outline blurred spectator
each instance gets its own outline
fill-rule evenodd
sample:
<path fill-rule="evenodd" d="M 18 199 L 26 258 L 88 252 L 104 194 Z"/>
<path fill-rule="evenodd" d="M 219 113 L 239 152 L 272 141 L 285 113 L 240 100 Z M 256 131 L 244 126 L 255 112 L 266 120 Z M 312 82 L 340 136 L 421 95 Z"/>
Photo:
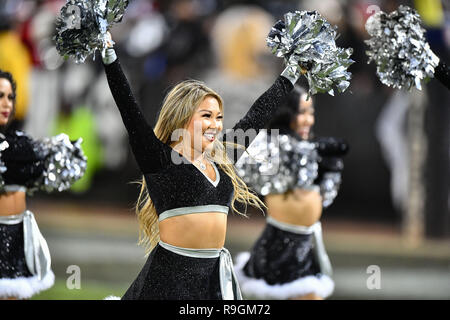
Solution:
<path fill-rule="evenodd" d="M 222 95 L 225 103 L 225 113 L 224 128 L 230 128 L 242 118 L 247 110 L 258 97 L 263 92 L 271 85 L 278 72 L 277 63 L 279 59 L 275 58 L 266 47 L 265 38 L 274 22 L 273 18 L 264 10 L 256 6 L 235 5 L 229 8 L 219 14 L 211 32 L 211 38 L 216 66 L 207 70 L 200 78 Z"/>
<path fill-rule="evenodd" d="M 201 2 L 193 0 L 175 0 L 170 2 L 167 15 L 167 23 L 169 27 L 169 33 L 163 46 L 162 49 L 166 57 L 167 65 L 166 76 L 170 84 L 174 84 L 184 79 L 188 76 L 194 78 L 199 74 L 198 70 L 205 68 L 208 62 L 209 46 L 209 37 L 203 23 L 203 19 L 208 12 L 201 11 Z"/>
<path fill-rule="evenodd" d="M 31 58 L 29 52 L 24 44 L 23 44 L 17 31 L 17 17 L 23 1 L 11 0 L 2 0 L 0 4 L 0 68 L 12 73 L 17 82 L 17 96 L 14 127 L 19 128 L 21 127 L 25 117 L 30 99 L 29 91 L 31 64 Z"/>
<path fill-rule="evenodd" d="M 130 3 L 130 4 L 123 22 L 129 26 L 129 30 L 127 36 L 123 40 L 127 54 L 131 57 L 140 57 L 151 53 L 161 46 L 167 35 L 167 26 L 165 18 L 157 9 L 156 3 L 154 1 L 136 0 Z"/>
<path fill-rule="evenodd" d="M 339 28 L 338 32 L 342 32 L 342 28 L 344 24 L 344 14 L 343 9 L 341 3 L 343 1 L 335 0 L 325 0 L 319 1 L 309 0 L 305 0 L 300 3 L 300 10 L 306 10 L 311 11 L 315 10 L 319 12 L 331 25 L 335 25 Z"/>
<path fill-rule="evenodd" d="M 447 1 L 433 0 L 298 0 L 294 1 L 278 0 L 131 0 L 122 22 L 111 29 L 118 54 L 149 124 L 154 123 L 167 88 L 181 80 L 192 78 L 203 80 L 223 96 L 225 103 L 225 128 L 229 128 L 244 115 L 245 111 L 272 82 L 282 69 L 282 60 L 272 55 L 266 46 L 265 39 L 273 23 L 290 10 L 317 10 L 332 24 L 338 27 L 337 46 L 354 49 L 352 58 L 357 62 L 348 68 L 352 75 L 350 91 L 334 96 L 316 95 L 316 112 L 321 121 L 316 128 L 317 134 L 346 137 L 352 147 L 344 174 L 341 196 L 330 211 L 329 216 L 397 221 L 406 204 L 404 199 L 409 197 L 407 170 L 409 158 L 408 150 L 408 121 L 412 104 L 410 95 L 385 87 L 377 78 L 374 64 L 367 64 L 365 39 L 369 38 L 364 27 L 367 18 L 379 8 L 390 13 L 401 4 L 414 5 L 422 16 L 431 47 L 444 61 L 448 61 L 450 38 L 450 6 Z M 55 17 L 66 0 L 1 0 L 0 5 L 0 66 L 14 73 L 19 83 L 18 90 L 27 90 L 27 80 L 19 77 L 29 77 L 29 92 L 18 92 L 18 117 L 24 119 L 25 130 L 37 138 L 50 135 L 52 126 L 83 137 L 86 143 L 90 170 L 85 176 L 93 179 L 81 188 L 90 189 L 82 198 L 129 203 L 135 200 L 135 189 L 124 190 L 123 185 L 113 185 L 109 179 L 112 173 L 120 175 L 123 182 L 137 179 L 138 171 L 127 146 L 126 134 L 108 88 L 98 57 L 81 65 L 61 59 L 55 49 L 53 41 Z M 435 219 L 435 226 L 445 225 L 438 216 L 448 208 L 448 179 L 443 178 L 448 170 L 448 112 L 438 106 L 448 104 L 448 97 L 436 81 L 431 81 L 426 87 L 428 153 L 427 164 L 427 196 L 434 205 L 427 208 L 427 219 Z"/>
<path fill-rule="evenodd" d="M 33 58 L 33 68 L 31 74 L 31 81 L 30 92 L 32 97 L 29 107 L 24 127 L 25 131 L 35 138 L 42 138 L 50 135 L 50 125 L 55 120 L 58 113 L 61 94 L 60 85 L 60 73 L 55 71 L 61 66 L 63 62 L 62 58 L 58 55 L 51 39 L 53 35 L 55 19 L 64 1 L 36 1 L 33 9 L 26 18 L 21 27 L 21 32 L 24 43 L 28 46 Z"/>

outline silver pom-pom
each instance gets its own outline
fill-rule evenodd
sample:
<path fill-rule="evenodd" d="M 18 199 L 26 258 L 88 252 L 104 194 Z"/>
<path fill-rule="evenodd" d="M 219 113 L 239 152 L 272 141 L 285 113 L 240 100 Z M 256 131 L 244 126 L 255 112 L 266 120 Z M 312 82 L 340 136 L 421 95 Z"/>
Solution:
<path fill-rule="evenodd" d="M 336 27 L 331 26 L 317 11 L 297 11 L 284 14 L 284 21 L 278 21 L 272 28 L 266 40 L 268 46 L 276 56 L 284 58 L 288 71 L 294 76 L 298 77 L 300 73 L 305 75 L 308 81 L 309 87 L 309 94 L 312 95 L 318 92 L 334 95 L 334 87 L 340 92 L 344 92 L 350 85 L 351 73 L 346 70 L 354 61 L 349 58 L 353 52 L 352 48 L 345 49 L 337 47 L 335 42 L 336 36 Z"/>
<path fill-rule="evenodd" d="M 322 204 L 324 208 L 325 208 L 332 204 L 338 193 L 341 182 L 341 172 L 328 172 L 324 174 L 323 178 L 320 183 L 320 193 L 322 197 Z"/>
<path fill-rule="evenodd" d="M 301 141 L 287 135 L 272 135 L 268 136 L 266 130 L 262 130 L 236 164 L 237 172 L 248 186 L 258 193 L 264 196 L 273 193 L 279 194 L 298 187 L 306 187 L 311 185 L 317 176 L 318 165 L 317 164 L 317 155 L 314 144 L 306 141 Z"/>
<path fill-rule="evenodd" d="M 72 143 L 66 134 L 60 134 L 54 137 L 44 139 L 36 143 L 34 148 L 36 153 L 44 160 L 44 170 L 42 176 L 34 182 L 34 186 L 28 189 L 28 194 L 38 190 L 49 192 L 56 191 L 63 191 L 68 189 L 78 180 L 83 176 L 86 169 L 87 159 L 81 148 L 82 138 Z"/>
<path fill-rule="evenodd" d="M 128 0 L 67 0 L 67 3 L 62 7 L 56 23 L 56 34 L 54 39 L 56 44 L 56 48 L 60 55 L 64 57 L 72 57 L 78 63 L 83 63 L 90 54 L 95 55 L 96 50 L 103 52 L 106 50 L 109 39 L 107 32 L 114 24 L 120 22 L 128 5 Z"/>
<path fill-rule="evenodd" d="M 4 190 L 4 186 L 5 184 L 2 174 L 7 171 L 7 168 L 5 164 L 2 160 L 2 152 L 8 148 L 9 146 L 8 142 L 5 140 L 0 143 L 0 192 L 1 194 Z"/>
<path fill-rule="evenodd" d="M 377 67 L 377 74 L 381 82 L 385 85 L 400 89 L 405 88 L 409 89 L 414 86 L 421 91 L 421 81 L 434 77 L 434 72 L 439 63 L 439 59 L 432 51 L 425 37 L 425 31 L 421 26 L 421 20 L 419 15 L 415 10 L 405 6 L 400 6 L 398 10 L 394 11 L 389 14 L 379 11 L 370 17 L 366 23 L 366 29 L 371 38 L 364 42 L 370 47 L 366 52 L 369 59 L 368 63 L 374 61 Z"/>

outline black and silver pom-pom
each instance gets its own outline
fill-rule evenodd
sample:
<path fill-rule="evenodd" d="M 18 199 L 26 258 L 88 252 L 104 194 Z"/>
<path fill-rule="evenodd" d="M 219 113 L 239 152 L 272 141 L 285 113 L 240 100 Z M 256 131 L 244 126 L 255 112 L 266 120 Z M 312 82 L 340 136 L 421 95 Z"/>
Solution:
<path fill-rule="evenodd" d="M 337 36 L 336 27 L 331 26 L 317 11 L 297 11 L 284 14 L 284 21 L 279 20 L 272 28 L 266 40 L 268 46 L 276 56 L 284 58 L 287 67 L 292 76 L 298 75 L 300 73 L 304 74 L 308 81 L 309 87 L 309 94 L 312 95 L 318 92 L 334 95 L 334 87 L 340 92 L 344 92 L 350 85 L 351 73 L 346 70 L 354 62 L 350 57 L 353 52 L 352 48 L 345 49 L 337 47 L 335 41 Z"/>
<path fill-rule="evenodd" d="M 412 8 L 405 6 L 401 6 L 396 10 L 389 14 L 379 11 L 370 17 L 366 23 L 366 29 L 371 38 L 364 42 L 370 47 L 366 52 L 369 59 L 368 63 L 374 61 L 377 68 L 377 74 L 381 82 L 385 85 L 400 89 L 404 88 L 409 89 L 414 86 L 421 91 L 421 81 L 431 79 L 434 75 L 435 69 L 439 63 L 439 59 L 432 51 L 425 37 L 425 31 L 421 26 L 421 20 L 419 14 Z"/>
<path fill-rule="evenodd" d="M 33 186 L 26 191 L 32 193 L 37 190 L 47 191 L 45 192 L 62 191 L 69 189 L 71 185 L 81 178 L 84 174 L 87 164 L 87 159 L 81 148 L 82 138 L 72 143 L 66 134 L 60 134 L 50 138 L 45 138 L 35 144 L 34 150 L 40 157 L 44 159 L 44 170 L 42 176 L 34 182 Z"/>
<path fill-rule="evenodd" d="M 105 51 L 109 40 L 107 33 L 111 26 L 121 21 L 128 4 L 128 0 L 67 0 L 67 3 L 62 7 L 56 23 L 56 34 L 54 38 L 57 50 L 62 57 L 72 57 L 78 63 L 83 63 L 89 55 L 95 55 L 96 50 Z"/>
<path fill-rule="evenodd" d="M 338 193 L 341 183 L 341 172 L 327 172 L 323 174 L 322 179 L 319 184 L 320 189 L 320 193 L 322 197 L 322 204 L 324 208 L 325 208 L 332 204 Z"/>
<path fill-rule="evenodd" d="M 306 141 L 300 141 L 287 135 L 272 135 L 268 136 L 266 130 L 262 130 L 255 139 L 244 154 L 236 164 L 237 172 L 242 178 L 247 185 L 259 194 L 264 196 L 268 194 L 279 194 L 298 187 L 307 187 L 311 185 L 317 176 L 318 165 L 317 164 L 317 157 L 314 144 Z"/>
<path fill-rule="evenodd" d="M 5 184 L 2 174 L 7 171 L 6 165 L 5 164 L 2 160 L 2 152 L 8 148 L 9 146 L 8 142 L 6 140 L 1 142 L 0 143 L 0 192 L 1 194 L 4 190 L 4 186 Z"/>

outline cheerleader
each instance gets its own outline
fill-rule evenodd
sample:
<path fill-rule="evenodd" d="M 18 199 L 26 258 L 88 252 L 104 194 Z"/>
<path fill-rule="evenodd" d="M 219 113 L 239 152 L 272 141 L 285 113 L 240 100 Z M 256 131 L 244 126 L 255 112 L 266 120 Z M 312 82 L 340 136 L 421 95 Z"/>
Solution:
<path fill-rule="evenodd" d="M 0 299 L 27 299 L 41 291 L 50 288 L 54 282 L 54 275 L 51 269 L 51 260 L 47 243 L 40 232 L 32 212 L 26 209 L 26 195 L 41 190 L 49 192 L 54 190 L 61 191 L 66 189 L 83 175 L 86 165 L 86 160 L 80 147 L 81 140 L 72 144 L 66 135 L 62 134 L 52 138 L 39 141 L 32 139 L 22 132 L 7 128 L 14 116 L 16 97 L 16 84 L 11 74 L 0 70 Z"/>
<path fill-rule="evenodd" d="M 264 197 L 267 208 L 266 226 L 250 252 L 241 252 L 236 258 L 235 270 L 244 296 L 250 296 L 262 299 L 323 299 L 332 294 L 334 288 L 331 265 L 323 245 L 320 220 L 323 209 L 332 203 L 340 183 L 340 173 L 343 167 L 340 157 L 346 152 L 347 146 L 335 139 L 329 138 L 311 142 L 311 129 L 315 121 L 313 101 L 301 87 L 296 86 L 286 103 L 269 124 L 269 129 L 279 129 L 279 134 L 261 132 L 250 147 L 248 151 L 251 156 L 243 156 L 237 164 L 238 171 L 248 185 Z M 274 172 L 268 172 L 266 168 L 275 168 Z"/>
<path fill-rule="evenodd" d="M 224 144 L 218 137 L 223 128 L 224 109 L 222 99 L 217 93 L 200 81 L 188 80 L 175 85 L 166 95 L 154 130 L 148 124 L 134 98 L 114 50 L 111 46 L 102 57 L 108 82 L 128 133 L 131 147 L 139 167 L 144 176 L 137 208 L 142 242 L 152 249 L 143 269 L 121 299 L 221 299 L 225 300 L 242 298 L 234 273 L 230 254 L 223 246 L 225 241 L 227 218 L 230 209 L 238 211 L 235 206 L 236 202 L 253 205 L 260 208 L 264 205 L 255 194 L 251 193 L 236 173 L 231 160 L 226 153 Z M 257 99 L 245 116 L 232 129 L 243 132 L 252 129 L 257 131 L 265 126 L 298 79 L 283 72 L 271 87 Z"/>

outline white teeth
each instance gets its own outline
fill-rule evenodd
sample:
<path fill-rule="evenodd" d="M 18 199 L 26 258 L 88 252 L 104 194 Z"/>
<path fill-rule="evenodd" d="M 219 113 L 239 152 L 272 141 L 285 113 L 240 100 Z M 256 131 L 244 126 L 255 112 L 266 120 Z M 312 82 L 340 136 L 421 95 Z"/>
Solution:
<path fill-rule="evenodd" d="M 214 140 L 215 135 L 213 134 L 209 134 L 205 133 L 204 135 L 207 139 L 212 141 L 213 140 Z"/>

